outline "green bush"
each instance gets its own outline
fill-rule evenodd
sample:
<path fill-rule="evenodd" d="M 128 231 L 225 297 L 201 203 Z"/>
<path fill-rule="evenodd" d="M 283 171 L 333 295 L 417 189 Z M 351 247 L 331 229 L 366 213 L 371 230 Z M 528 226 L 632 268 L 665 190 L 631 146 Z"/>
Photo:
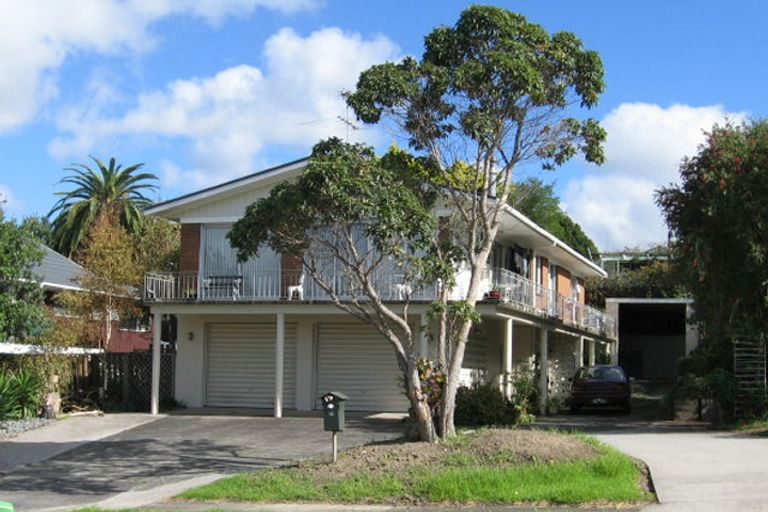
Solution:
<path fill-rule="evenodd" d="M 43 398 L 44 385 L 38 375 L 30 371 L 20 370 L 14 373 L 0 373 L 0 420 L 15 419 L 38 416 Z"/>
<path fill-rule="evenodd" d="M 23 418 L 36 416 L 39 414 L 43 399 L 44 386 L 42 381 L 36 373 L 24 370 L 20 370 L 13 376 L 12 381 L 15 388 L 15 393 L 18 404 L 18 415 Z"/>
<path fill-rule="evenodd" d="M 512 403 L 515 410 L 517 423 L 531 423 L 534 418 L 531 412 L 533 405 L 537 403 L 538 393 L 538 388 L 535 371 L 528 364 L 523 364 L 513 371 L 511 375 L 511 383 L 514 391 L 512 397 Z"/>
<path fill-rule="evenodd" d="M 502 425 L 515 424 L 517 415 L 513 403 L 506 399 L 498 388 L 490 384 L 482 384 L 471 387 L 460 387 L 457 393 L 454 419 L 456 426 L 469 426 L 474 427 L 479 426 Z"/>
<path fill-rule="evenodd" d="M 0 373 L 0 421 L 11 419 L 18 417 L 18 406 L 17 389 L 13 382 L 13 375 L 5 373 Z"/>

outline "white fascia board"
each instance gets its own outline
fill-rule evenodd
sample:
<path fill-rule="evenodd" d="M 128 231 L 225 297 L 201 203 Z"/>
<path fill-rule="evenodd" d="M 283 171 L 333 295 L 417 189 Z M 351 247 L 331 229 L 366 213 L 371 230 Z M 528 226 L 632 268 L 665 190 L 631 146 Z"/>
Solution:
<path fill-rule="evenodd" d="M 289 172 L 306 167 L 309 158 L 305 158 L 267 169 L 239 178 L 195 192 L 170 200 L 155 205 L 149 208 L 145 212 L 146 215 L 156 215 L 164 213 L 182 206 L 205 200 L 250 186 L 268 178 L 274 177 L 276 175 Z"/>
<path fill-rule="evenodd" d="M 43 281 L 40 284 L 42 288 L 52 290 L 60 290 L 81 291 L 85 291 L 85 289 L 79 286 L 65 285 L 60 284 L 56 283 L 51 283 Z"/>
<path fill-rule="evenodd" d="M 598 265 L 590 260 L 543 228 L 512 207 L 505 204 L 505 211 L 511 216 L 536 233 L 550 242 L 552 246 L 562 250 L 586 266 L 596 274 L 602 277 L 607 277 L 607 272 Z"/>
<path fill-rule="evenodd" d="M 239 220 L 241 217 L 231 216 L 226 217 L 180 217 L 178 221 L 181 224 L 231 224 Z"/>
<path fill-rule="evenodd" d="M 610 303 L 623 304 L 693 304 L 693 299 L 685 298 L 620 298 L 605 298 L 606 304 Z"/>

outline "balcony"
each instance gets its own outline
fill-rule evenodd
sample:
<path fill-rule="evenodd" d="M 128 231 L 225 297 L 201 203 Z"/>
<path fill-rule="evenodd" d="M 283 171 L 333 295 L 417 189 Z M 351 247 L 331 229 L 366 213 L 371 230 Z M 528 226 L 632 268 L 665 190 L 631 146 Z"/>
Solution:
<path fill-rule="evenodd" d="M 150 273 L 145 276 L 143 298 L 146 303 L 208 303 L 301 301 L 326 302 L 330 300 L 328 294 L 315 282 L 300 271 L 288 271 L 257 272 L 250 275 L 200 275 L 196 272 Z M 553 320 L 609 338 L 616 338 L 615 319 L 601 311 L 544 287 L 508 270 L 495 268 L 489 270 L 483 282 L 486 301 L 492 302 L 537 316 Z M 405 281 L 402 274 L 381 271 L 373 276 L 374 287 L 383 301 L 402 301 L 425 302 L 432 301 L 437 295 L 437 286 L 416 287 Z M 335 295 L 350 300 L 355 297 L 363 300 L 364 294 L 350 285 L 350 280 L 342 274 L 327 279 Z M 466 293 L 462 288 L 468 284 L 468 276 L 460 272 L 454 289 L 455 299 Z"/>

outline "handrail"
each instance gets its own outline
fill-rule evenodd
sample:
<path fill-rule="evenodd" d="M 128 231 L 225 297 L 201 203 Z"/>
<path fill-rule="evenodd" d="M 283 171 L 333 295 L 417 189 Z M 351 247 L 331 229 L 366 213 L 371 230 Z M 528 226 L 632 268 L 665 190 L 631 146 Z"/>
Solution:
<path fill-rule="evenodd" d="M 143 297 L 146 302 L 176 302 L 299 301 L 329 301 L 328 295 L 318 283 L 309 278 L 302 279 L 302 270 L 284 270 L 280 271 L 260 271 L 245 275 L 184 272 L 149 273 L 145 275 Z M 601 336 L 616 338 L 616 322 L 614 318 L 599 310 L 581 303 L 574 297 L 565 296 L 506 269 L 492 268 L 487 270 L 483 284 L 488 299 L 494 298 L 503 303 L 535 315 L 561 321 L 565 324 L 585 329 Z M 380 268 L 371 277 L 375 289 L 383 301 L 433 301 L 438 294 L 438 284 L 421 285 L 408 281 L 404 274 Z M 330 286 L 336 296 L 348 300 L 355 296 L 359 300 L 365 300 L 364 295 L 351 277 L 341 272 L 325 278 L 326 285 Z M 456 285 L 457 297 L 462 293 L 461 285 Z"/>

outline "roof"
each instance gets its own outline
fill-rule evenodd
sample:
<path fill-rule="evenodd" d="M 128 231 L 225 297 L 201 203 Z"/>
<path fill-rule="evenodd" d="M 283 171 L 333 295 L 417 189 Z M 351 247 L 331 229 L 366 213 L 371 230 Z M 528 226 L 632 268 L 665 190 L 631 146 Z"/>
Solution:
<path fill-rule="evenodd" d="M 229 181 L 158 203 L 147 209 L 145 213 L 148 215 L 153 215 L 162 213 L 166 215 L 176 208 L 189 205 L 197 202 L 204 201 L 215 196 L 222 196 L 229 192 L 239 191 L 252 185 L 255 185 L 267 178 L 305 167 L 310 157 L 305 157 L 300 159 L 252 173 Z"/>
<path fill-rule="evenodd" d="M 44 251 L 44 255 L 40 263 L 35 266 L 31 269 L 41 282 L 42 288 L 54 290 L 81 290 L 83 289 L 77 279 L 84 273 L 84 268 L 75 262 L 46 246 L 41 244 L 41 247 Z"/>
<path fill-rule="evenodd" d="M 607 273 L 602 267 L 574 249 L 551 233 L 540 226 L 523 214 L 511 206 L 507 206 L 505 211 L 519 223 L 523 225 L 549 244 L 552 249 L 561 249 L 565 254 L 567 259 L 574 265 L 578 267 L 586 274 L 592 274 L 603 277 L 607 277 Z M 547 252 L 541 250 L 538 252 Z"/>

